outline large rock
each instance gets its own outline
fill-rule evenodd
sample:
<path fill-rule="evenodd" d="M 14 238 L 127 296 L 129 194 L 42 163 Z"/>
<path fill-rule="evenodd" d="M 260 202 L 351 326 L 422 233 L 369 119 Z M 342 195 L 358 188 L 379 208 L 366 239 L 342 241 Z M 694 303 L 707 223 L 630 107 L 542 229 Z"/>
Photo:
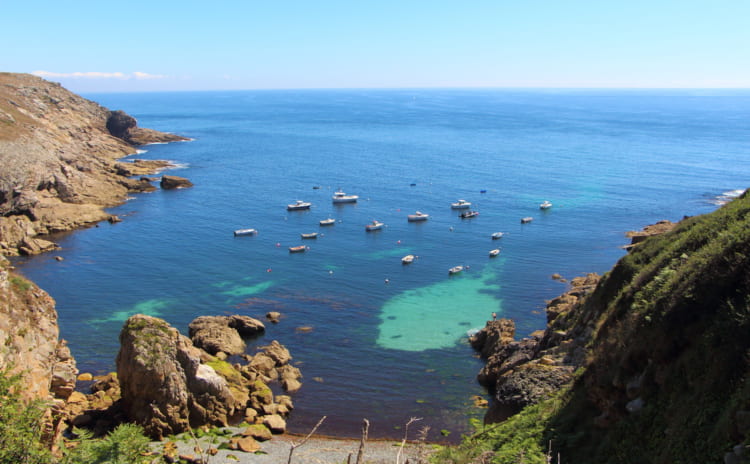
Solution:
<path fill-rule="evenodd" d="M 49 399 L 53 397 L 65 399 L 71 395 L 75 386 L 77 371 L 75 361 L 66 345 L 65 341 L 60 339 L 54 300 L 45 292 L 26 279 L 10 272 L 10 263 L 0 255 L 0 339 L 3 344 L 0 350 L 0 368 L 11 368 L 13 373 L 22 372 L 24 377 L 22 396 L 27 399 Z"/>
<path fill-rule="evenodd" d="M 188 188 L 193 186 L 192 182 L 187 179 L 182 177 L 165 175 L 162 176 L 160 184 L 161 188 L 166 190 L 175 189 Z"/>
<path fill-rule="evenodd" d="M 189 335 L 194 344 L 212 354 L 222 352 L 228 355 L 242 354 L 246 347 L 242 337 L 253 336 L 263 332 L 265 328 L 261 322 L 248 316 L 234 315 L 232 316 L 201 316 L 193 320 L 189 325 Z"/>
<path fill-rule="evenodd" d="M 160 439 L 166 435 L 186 431 L 190 425 L 196 426 L 206 424 L 225 426 L 233 419 L 238 419 L 244 414 L 249 395 L 238 385 L 230 385 L 231 378 L 235 373 L 234 382 L 240 382 L 242 377 L 227 364 L 211 358 L 208 354 L 197 348 L 185 337 L 163 320 L 143 315 L 135 315 L 127 320 L 120 335 L 121 347 L 117 357 L 117 370 L 121 389 L 123 408 L 130 419 L 143 426 L 147 434 L 156 439 Z"/>

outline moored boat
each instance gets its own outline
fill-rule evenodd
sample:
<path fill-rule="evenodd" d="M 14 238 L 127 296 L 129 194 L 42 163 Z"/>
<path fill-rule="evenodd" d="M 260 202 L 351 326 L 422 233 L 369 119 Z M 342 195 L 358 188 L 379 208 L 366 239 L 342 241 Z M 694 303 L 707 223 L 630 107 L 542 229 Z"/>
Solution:
<path fill-rule="evenodd" d="M 546 200 L 540 204 L 540 209 L 548 209 L 552 207 L 552 203 L 549 201 Z"/>
<path fill-rule="evenodd" d="M 522 224 L 529 223 L 529 222 L 533 221 L 533 218 L 531 217 L 525 217 L 520 219 Z"/>
<path fill-rule="evenodd" d="M 317 232 L 312 232 L 314 233 L 301 233 L 301 238 L 304 239 L 313 239 L 317 238 L 318 234 Z"/>
<path fill-rule="evenodd" d="M 411 214 L 407 216 L 408 223 L 409 222 L 415 222 L 424 221 L 428 219 L 429 215 L 416 210 L 415 214 Z"/>
<path fill-rule="evenodd" d="M 333 203 L 355 203 L 358 199 L 358 195 L 348 195 L 341 190 L 335 192 L 332 198 Z"/>
<path fill-rule="evenodd" d="M 410 254 L 405 256 L 401 259 L 403 265 L 404 264 L 409 264 L 413 262 L 415 258 L 415 256 Z"/>
<path fill-rule="evenodd" d="M 297 253 L 304 252 L 308 249 L 307 247 L 303 245 L 298 245 L 300 246 L 295 246 L 289 247 L 289 252 L 292 253 Z"/>
<path fill-rule="evenodd" d="M 305 202 L 301 200 L 297 200 L 294 204 L 291 204 L 287 205 L 287 210 L 291 211 L 298 210 L 305 210 L 310 209 L 311 205 L 311 203 L 309 202 Z"/>
<path fill-rule="evenodd" d="M 374 231 L 382 229 L 384 225 L 383 223 L 373 219 L 372 223 L 366 225 L 365 228 L 366 231 Z"/>
<path fill-rule="evenodd" d="M 459 216 L 460 217 L 463 219 L 470 218 L 472 218 L 479 215 L 479 212 L 477 211 L 464 211 L 466 212 L 462 212 Z"/>
<path fill-rule="evenodd" d="M 495 240 L 502 238 L 504 234 L 503 232 L 494 232 L 496 233 L 492 233 L 491 236 L 492 239 Z"/>
<path fill-rule="evenodd" d="M 464 268 L 463 266 L 459 265 L 460 266 L 455 266 L 449 269 L 449 271 L 448 271 L 450 275 L 456 274 L 462 272 Z"/>
<path fill-rule="evenodd" d="M 461 199 L 460 199 L 456 201 L 458 202 L 451 203 L 451 209 L 467 209 L 471 207 L 471 202 Z"/>
<path fill-rule="evenodd" d="M 335 223 L 335 219 L 331 218 L 327 218 L 329 219 L 320 220 L 319 223 L 321 226 L 325 226 L 334 225 Z"/>
<path fill-rule="evenodd" d="M 239 229 L 234 231 L 234 236 L 244 236 L 255 235 L 257 234 L 257 230 L 252 228 L 248 228 L 246 229 Z"/>
<path fill-rule="evenodd" d="M 500 253 L 500 249 L 492 249 L 494 250 L 490 250 L 489 255 L 491 257 L 495 257 L 499 255 Z"/>

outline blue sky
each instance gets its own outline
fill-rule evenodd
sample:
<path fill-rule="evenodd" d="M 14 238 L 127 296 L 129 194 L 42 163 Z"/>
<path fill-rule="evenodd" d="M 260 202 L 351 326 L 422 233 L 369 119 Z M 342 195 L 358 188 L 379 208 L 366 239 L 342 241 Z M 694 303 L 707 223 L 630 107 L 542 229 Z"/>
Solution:
<path fill-rule="evenodd" d="M 34 72 L 78 92 L 289 88 L 572 87 L 750 88 L 750 0 L 662 0 L 594 1 L 564 0 L 364 1 L 208 1 L 134 0 L 129 2 L 28 0 L 4 2 L 0 19 L 0 71 Z"/>

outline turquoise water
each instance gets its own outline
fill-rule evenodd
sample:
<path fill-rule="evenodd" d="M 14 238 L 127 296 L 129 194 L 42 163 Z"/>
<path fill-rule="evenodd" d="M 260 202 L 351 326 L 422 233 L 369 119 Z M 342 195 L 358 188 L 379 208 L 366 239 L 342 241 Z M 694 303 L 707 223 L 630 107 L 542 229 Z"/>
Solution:
<path fill-rule="evenodd" d="M 125 109 L 143 126 L 187 135 L 193 142 L 141 147 L 146 151 L 131 157 L 174 160 L 181 165 L 169 174 L 189 177 L 195 188 L 138 195 L 111 211 L 125 220 L 54 237 L 63 247 L 58 253 L 17 261 L 18 268 L 56 298 L 62 336 L 68 340 L 81 370 L 102 373 L 113 369 L 122 322 L 133 313 L 160 316 L 182 331 L 198 315 L 239 313 L 261 318 L 269 311 L 280 311 L 285 317 L 262 337 L 249 341 L 248 352 L 275 339 L 289 347 L 305 378 L 289 423 L 291 430 L 308 431 L 323 414 L 329 416 L 321 433 L 357 436 L 362 417 L 372 421 L 372 436 L 400 437 L 403 424 L 411 417 L 422 417 L 437 439 L 441 429 L 451 430 L 451 439 L 468 430 L 467 415 L 482 415 L 471 406 L 471 395 L 486 393 L 474 381 L 481 364 L 467 344 L 467 334 L 483 326 L 493 313 L 516 320 L 519 337 L 545 326 L 544 303 L 566 288 L 549 277 L 555 272 L 569 278 L 589 272 L 605 272 L 623 254 L 624 232 L 664 219 L 675 219 L 716 209 L 717 198 L 747 187 L 750 174 L 748 131 L 750 96 L 747 92 L 674 91 L 343 90 L 113 94 L 87 96 L 112 109 Z M 460 198 L 471 201 L 480 216 L 464 220 L 448 205 Z M 338 189 L 361 196 L 357 204 L 332 205 L 331 196 Z M 288 212 L 285 206 L 299 199 L 314 203 L 310 211 Z M 425 223 L 408 223 L 405 217 L 418 209 L 431 216 Z M 387 224 L 382 231 L 366 233 L 363 226 L 375 219 Z M 258 236 L 233 237 L 234 229 L 258 228 Z M 288 247 L 305 243 L 310 250 L 290 255 Z M 400 264 L 402 255 L 419 255 L 412 265 Z M 320 232 L 318 239 L 301 241 L 300 233 Z M 449 267 L 466 265 L 464 272 L 449 277 Z M 336 218 L 335 226 L 319 227 L 319 219 Z M 537 208 L 544 199 L 555 204 L 549 211 Z M 487 252 L 501 246 L 501 256 L 490 259 Z M 506 233 L 500 241 L 489 238 L 496 230 Z M 519 219 L 528 215 L 535 220 L 522 226 Z"/>

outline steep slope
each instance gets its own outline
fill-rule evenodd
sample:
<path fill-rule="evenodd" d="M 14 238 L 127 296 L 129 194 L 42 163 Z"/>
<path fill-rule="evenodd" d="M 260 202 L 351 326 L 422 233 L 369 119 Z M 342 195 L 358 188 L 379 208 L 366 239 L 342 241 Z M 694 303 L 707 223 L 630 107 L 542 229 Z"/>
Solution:
<path fill-rule="evenodd" d="M 0 255 L 0 369 L 12 368 L 11 372 L 24 372 L 24 389 L 21 396 L 30 399 L 67 398 L 74 389 L 77 371 L 75 363 L 65 342 L 59 339 L 59 330 L 54 300 L 45 292 L 24 278 L 12 273 L 8 261 Z"/>
<path fill-rule="evenodd" d="M 129 192 L 154 189 L 149 183 L 127 178 L 129 163 L 117 163 L 117 159 L 136 152 L 132 143 L 185 140 L 181 137 L 138 128 L 134 119 L 120 111 L 114 112 L 68 91 L 57 84 L 26 74 L 0 73 L 0 254 L 34 253 L 50 244 L 31 240 L 36 235 L 71 229 L 107 218 L 103 208 L 121 203 Z"/>
<path fill-rule="evenodd" d="M 481 348 L 490 361 L 479 377 L 490 378 L 499 404 L 508 403 L 508 391 L 522 399 L 532 397 L 518 392 L 528 379 L 543 379 L 555 372 L 571 372 L 569 384 L 544 397 L 501 424 L 489 426 L 484 433 L 470 439 L 460 451 L 475 457 L 483 451 L 495 462 L 516 462 L 522 452 L 525 462 L 545 462 L 548 446 L 566 462 L 671 463 L 748 462 L 750 437 L 750 302 L 750 194 L 745 194 L 711 214 L 684 219 L 670 232 L 643 240 L 594 285 L 574 286 L 571 293 L 549 302 L 547 330 L 528 339 Z M 444 462 L 468 462 L 448 459 Z"/>

